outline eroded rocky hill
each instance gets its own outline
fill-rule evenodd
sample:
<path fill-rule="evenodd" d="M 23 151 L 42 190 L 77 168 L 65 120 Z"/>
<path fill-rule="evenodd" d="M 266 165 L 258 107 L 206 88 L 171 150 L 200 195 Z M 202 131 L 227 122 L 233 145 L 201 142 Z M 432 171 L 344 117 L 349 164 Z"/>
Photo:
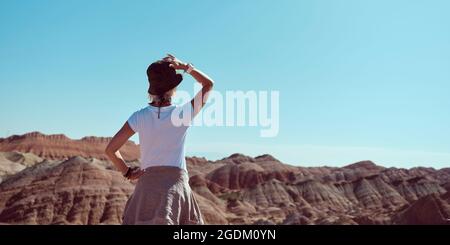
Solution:
<path fill-rule="evenodd" d="M 411 169 L 385 168 L 370 161 L 363 161 L 340 168 L 332 167 L 298 167 L 282 163 L 272 156 L 264 155 L 255 158 L 239 154 L 234 154 L 221 160 L 209 161 L 203 158 L 187 158 L 191 186 L 197 195 L 200 206 L 207 222 L 211 224 L 450 224 L 450 169 L 415 168 Z M 51 224 L 119 224 L 125 203 L 134 188 L 134 183 L 127 181 L 105 160 L 102 151 L 107 142 L 106 138 L 91 137 L 80 140 L 72 140 L 62 135 L 48 136 L 38 133 L 22 136 L 14 136 L 0 141 L 0 158 L 0 173 L 4 181 L 0 184 L 0 223 Z M 130 142 L 124 150 L 128 160 L 137 159 L 138 147 Z M 139 164 L 135 161 L 129 164 Z"/>

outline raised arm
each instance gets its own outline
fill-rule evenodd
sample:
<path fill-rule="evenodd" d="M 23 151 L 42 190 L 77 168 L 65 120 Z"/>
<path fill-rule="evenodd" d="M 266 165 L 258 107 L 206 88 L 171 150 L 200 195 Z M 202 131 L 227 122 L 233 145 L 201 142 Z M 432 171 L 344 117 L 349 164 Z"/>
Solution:
<path fill-rule="evenodd" d="M 209 93 L 213 88 L 213 84 L 214 84 L 213 80 L 208 77 L 208 76 L 199 70 L 195 68 L 194 67 L 190 74 L 202 85 L 202 89 L 195 96 L 191 101 L 191 103 L 194 109 L 194 116 L 198 114 L 198 113 L 203 107 L 207 101 L 208 99 Z"/>
<path fill-rule="evenodd" d="M 190 74 L 197 82 L 201 84 L 202 88 L 194 97 L 191 101 L 191 103 L 194 109 L 194 116 L 198 114 L 198 113 L 203 107 L 208 99 L 209 93 L 213 88 L 214 82 L 211 78 L 190 64 L 181 61 L 169 53 L 165 59 L 163 60 L 171 62 L 171 66 L 178 70 L 186 71 L 190 70 Z"/>

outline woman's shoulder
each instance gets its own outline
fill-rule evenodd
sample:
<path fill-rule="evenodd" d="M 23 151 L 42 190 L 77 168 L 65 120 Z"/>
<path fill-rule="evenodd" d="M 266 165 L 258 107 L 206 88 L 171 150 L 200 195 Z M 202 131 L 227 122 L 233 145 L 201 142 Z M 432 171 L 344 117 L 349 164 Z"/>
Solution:
<path fill-rule="evenodd" d="M 148 110 L 148 106 L 144 107 L 142 107 L 133 112 L 132 115 L 145 114 Z"/>

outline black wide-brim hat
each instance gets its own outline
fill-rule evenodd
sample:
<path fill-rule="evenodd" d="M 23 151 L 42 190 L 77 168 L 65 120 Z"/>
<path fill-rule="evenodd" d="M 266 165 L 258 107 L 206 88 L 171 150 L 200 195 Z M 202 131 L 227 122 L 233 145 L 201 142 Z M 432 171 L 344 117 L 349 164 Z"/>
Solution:
<path fill-rule="evenodd" d="M 168 91 L 176 87 L 180 84 L 184 77 L 180 74 L 177 74 L 175 69 L 171 67 L 169 62 L 162 61 L 158 61 L 153 63 L 148 67 L 147 71 L 147 75 L 149 83 L 149 87 L 148 92 L 152 95 L 164 95 Z"/>

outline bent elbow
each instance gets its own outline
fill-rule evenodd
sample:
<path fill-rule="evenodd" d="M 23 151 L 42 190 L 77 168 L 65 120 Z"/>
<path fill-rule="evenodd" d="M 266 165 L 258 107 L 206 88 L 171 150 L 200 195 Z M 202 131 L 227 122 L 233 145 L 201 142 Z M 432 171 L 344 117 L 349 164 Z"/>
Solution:
<path fill-rule="evenodd" d="M 206 86 L 204 86 L 207 91 L 208 91 L 212 90 L 214 85 L 214 81 L 210 80 L 208 80 L 208 82 L 204 85 Z"/>
<path fill-rule="evenodd" d="M 104 152 L 108 157 L 112 157 L 110 156 L 114 155 L 114 151 L 109 144 L 105 149 Z"/>

